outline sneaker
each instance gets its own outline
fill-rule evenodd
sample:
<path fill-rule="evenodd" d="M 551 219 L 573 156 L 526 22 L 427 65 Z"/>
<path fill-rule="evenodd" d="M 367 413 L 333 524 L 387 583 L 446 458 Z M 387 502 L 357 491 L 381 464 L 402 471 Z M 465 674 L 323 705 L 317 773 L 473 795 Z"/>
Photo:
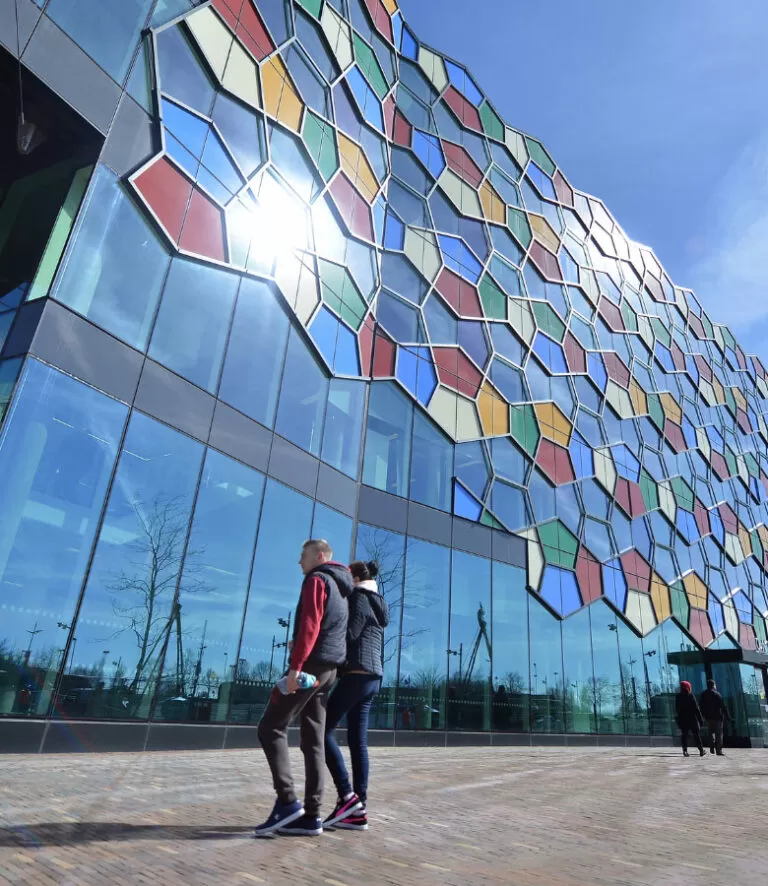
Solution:
<path fill-rule="evenodd" d="M 362 809 L 363 809 L 363 804 L 357 794 L 353 794 L 348 800 L 339 799 L 332 813 L 323 822 L 323 827 L 331 827 L 342 821 Z"/>
<path fill-rule="evenodd" d="M 687 750 L 682 752 L 684 757 L 688 757 L 690 756 L 688 751 Z"/>
<path fill-rule="evenodd" d="M 699 748 L 699 752 L 701 757 L 705 756 L 705 751 L 702 746 L 702 748 Z"/>
<path fill-rule="evenodd" d="M 364 807 L 357 812 L 338 822 L 334 827 L 339 829 L 358 830 L 360 831 L 369 829 L 367 813 Z"/>
<path fill-rule="evenodd" d="M 323 834 L 323 823 L 320 817 L 303 814 L 299 817 L 292 820 L 279 828 L 280 835 L 297 836 L 318 836 Z"/>
<path fill-rule="evenodd" d="M 304 816 L 304 806 L 298 801 L 288 804 L 280 804 L 278 800 L 274 806 L 272 812 L 267 820 L 261 824 L 256 826 L 254 830 L 254 837 L 260 837 L 271 836 L 280 828 Z"/>
<path fill-rule="evenodd" d="M 714 746 L 710 746 L 710 754 L 715 754 L 715 746 L 713 745 Z"/>

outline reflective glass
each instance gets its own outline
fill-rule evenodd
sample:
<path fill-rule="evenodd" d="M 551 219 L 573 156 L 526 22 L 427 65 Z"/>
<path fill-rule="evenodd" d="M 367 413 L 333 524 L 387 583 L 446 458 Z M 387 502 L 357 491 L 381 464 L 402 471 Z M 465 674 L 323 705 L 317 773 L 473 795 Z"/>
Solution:
<path fill-rule="evenodd" d="M 104 166 L 98 166 L 87 195 L 53 294 L 55 298 L 134 347 L 143 350 L 146 346 L 155 310 L 169 262 L 165 247 L 124 191 L 115 176 Z"/>
<path fill-rule="evenodd" d="M 410 487 L 409 499 L 445 511 L 451 511 L 451 487 L 453 476 L 453 461 L 454 445 L 433 423 L 421 410 L 417 409 L 414 416 Z"/>
<path fill-rule="evenodd" d="M 534 596 L 529 599 L 531 704 L 531 731 L 541 733 L 565 733 L 565 724 L 563 706 L 563 665 L 560 621 L 547 610 Z"/>
<path fill-rule="evenodd" d="M 397 727 L 405 729 L 440 729 L 446 726 L 446 672 L 448 643 L 450 568 L 451 551 L 445 547 L 411 538 L 407 542 L 407 557 L 405 571 L 405 591 L 402 612 L 402 632 L 398 697 L 398 712 Z"/>
<path fill-rule="evenodd" d="M 162 31 L 156 35 L 159 60 L 159 76 L 161 88 L 175 99 L 207 116 L 209 115 L 215 95 L 213 84 L 188 40 L 184 35 L 180 27 L 176 26 Z"/>
<path fill-rule="evenodd" d="M 494 731 L 527 732 L 530 728 L 530 696 L 527 579 L 524 569 L 493 561 L 492 568 L 493 594 L 492 618 L 493 674 L 492 727 Z"/>
<path fill-rule="evenodd" d="M 353 522 L 351 518 L 317 501 L 315 505 L 311 534 L 311 538 L 322 538 L 328 541 L 331 546 L 334 559 L 343 563 L 351 562 Z"/>
<path fill-rule="evenodd" d="M 0 671 L 0 714 L 45 716 L 49 708 L 57 673 L 63 662 L 66 643 L 127 416 L 127 407 L 36 361 L 30 360 L 19 382 L 17 393 L 0 436 Z M 61 687 L 65 697 L 78 687 L 89 688 L 90 680 L 67 675 Z M 73 672 L 72 660 L 68 657 L 69 675 Z"/>
<path fill-rule="evenodd" d="M 390 622 L 385 632 L 384 647 L 384 673 L 381 690 L 374 703 L 371 715 L 371 726 L 375 728 L 409 728 L 405 702 L 396 701 L 395 693 L 401 645 L 405 648 L 412 637 L 420 632 L 421 626 L 413 631 L 404 617 L 403 602 L 403 582 L 406 554 L 406 540 L 403 535 L 360 523 L 358 529 L 355 552 L 356 558 L 366 561 L 373 560 L 379 564 L 378 589 L 388 603 Z"/>
<path fill-rule="evenodd" d="M 351 477 L 357 479 L 362 440 L 366 387 L 365 383 L 341 379 L 334 379 L 330 382 L 321 455 L 322 460 Z"/>
<path fill-rule="evenodd" d="M 226 339 L 229 329 L 236 293 L 240 278 L 234 274 L 179 258 L 173 261 L 164 290 L 149 350 L 149 356 L 206 390 L 215 392 L 218 382 Z"/>
<path fill-rule="evenodd" d="M 407 497 L 411 455 L 411 438 L 413 419 L 413 402 L 392 383 L 374 383 L 370 389 L 366 433 L 363 480 L 366 484 L 403 497 Z"/>
<path fill-rule="evenodd" d="M 50 0 L 46 9 L 48 16 L 65 31 L 114 79 L 121 83 L 125 77 L 138 44 L 141 32 L 146 23 L 147 16 L 153 5 L 152 0 Z"/>
<path fill-rule="evenodd" d="M 642 684 L 629 687 L 619 660 L 618 626 L 619 620 L 612 609 L 602 601 L 598 601 L 589 608 L 591 627 L 592 649 L 594 675 L 594 700 L 597 719 L 597 732 L 602 733 L 621 733 L 625 731 L 625 720 L 632 713 L 636 721 L 641 710 Z M 630 683 L 634 675 L 634 667 L 639 664 L 628 651 L 630 661 Z M 633 689 L 632 696 L 627 696 L 627 689 Z M 637 694 L 638 704 L 634 705 Z"/>
<path fill-rule="evenodd" d="M 168 645 L 153 714 L 156 719 L 213 722 L 226 720 L 233 684 L 233 679 L 264 486 L 263 475 L 211 449 L 207 454 L 199 489 L 179 588 L 178 617 L 181 634 Z"/>
<path fill-rule="evenodd" d="M 258 722 L 275 681 L 285 670 L 294 616 L 302 581 L 302 575 L 298 562 L 303 542 L 311 536 L 313 513 L 313 500 L 273 480 L 267 480 L 252 572 L 229 721 L 237 723 Z"/>
<path fill-rule="evenodd" d="M 566 724 L 568 733 L 592 733 L 596 732 L 595 710 L 598 697 L 612 695 L 613 687 L 601 687 L 599 692 L 593 670 L 590 630 L 590 609 L 581 609 L 562 622 L 563 652 L 566 709 Z"/>
<path fill-rule="evenodd" d="M 218 396 L 265 426 L 271 427 L 274 421 L 281 374 L 290 324 L 277 296 L 267 283 L 244 277 L 240 288 Z M 257 336 L 260 343 L 258 348 L 253 344 Z"/>
<path fill-rule="evenodd" d="M 91 711 L 81 705 L 89 696 L 81 690 L 88 689 L 107 695 L 94 704 L 93 717 L 146 718 L 149 714 L 161 664 L 166 651 L 184 638 L 184 613 L 175 604 L 177 585 L 184 560 L 189 521 L 201 466 L 203 445 L 139 413 L 134 413 L 129 425 L 73 636 L 70 658 L 60 687 L 71 686 L 76 697 L 56 707 L 60 714 L 91 716 Z M 100 676 L 97 683 L 90 676 L 95 673 Z"/>
<path fill-rule="evenodd" d="M 326 404 L 328 399 L 328 378 L 298 332 L 292 328 L 289 339 L 275 427 L 276 431 L 298 446 L 316 455 L 320 452 Z"/>
<path fill-rule="evenodd" d="M 448 658 L 448 671 L 447 728 L 474 731 L 488 731 L 491 727 L 491 643 L 490 626 L 491 608 L 490 603 L 491 561 L 474 555 L 454 550 L 452 558 L 451 581 L 451 614 Z"/>

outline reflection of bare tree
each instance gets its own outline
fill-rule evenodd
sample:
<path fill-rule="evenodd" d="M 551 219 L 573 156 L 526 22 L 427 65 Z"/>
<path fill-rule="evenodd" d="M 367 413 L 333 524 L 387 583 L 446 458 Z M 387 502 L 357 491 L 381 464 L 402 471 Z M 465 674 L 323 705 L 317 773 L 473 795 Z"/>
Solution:
<path fill-rule="evenodd" d="M 175 626 L 177 633 L 177 674 L 183 686 L 185 672 L 196 667 L 191 655 L 185 655 L 182 648 L 181 607 L 176 592 L 181 566 L 185 563 L 183 589 L 186 594 L 201 590 L 205 586 L 196 577 L 193 562 L 200 552 L 185 551 L 189 511 L 185 502 L 174 500 L 168 502 L 157 501 L 149 514 L 137 502 L 133 507 L 138 533 L 129 544 L 126 564 L 109 589 L 113 592 L 113 612 L 127 625 L 114 633 L 113 638 L 129 630 L 134 636 L 138 653 L 135 669 L 128 688 L 133 694 L 154 677 Z"/>
<path fill-rule="evenodd" d="M 508 692 L 514 694 L 522 694 L 528 692 L 527 682 L 520 673 L 511 671 L 506 673 L 500 681 L 500 685 L 503 685 Z"/>

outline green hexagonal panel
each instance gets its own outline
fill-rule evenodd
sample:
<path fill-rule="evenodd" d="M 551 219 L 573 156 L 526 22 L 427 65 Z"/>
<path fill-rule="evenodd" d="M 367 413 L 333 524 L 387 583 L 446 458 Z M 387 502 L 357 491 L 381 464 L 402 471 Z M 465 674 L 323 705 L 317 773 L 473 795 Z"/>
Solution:
<path fill-rule="evenodd" d="M 510 435 L 524 450 L 528 455 L 533 456 L 536 450 L 540 436 L 537 419 L 533 407 L 529 404 L 510 406 Z"/>
<path fill-rule="evenodd" d="M 545 560 L 549 564 L 571 569 L 575 568 L 579 544 L 578 540 L 568 528 L 557 519 L 538 527 L 539 538 L 541 542 Z"/>

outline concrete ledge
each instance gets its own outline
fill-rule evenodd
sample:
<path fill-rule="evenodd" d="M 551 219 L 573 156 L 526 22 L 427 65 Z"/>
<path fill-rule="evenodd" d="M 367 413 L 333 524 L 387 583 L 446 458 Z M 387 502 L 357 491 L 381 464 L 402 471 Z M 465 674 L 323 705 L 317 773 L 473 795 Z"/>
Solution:
<path fill-rule="evenodd" d="M 41 749 L 42 753 L 136 752 L 140 752 L 145 749 L 148 727 L 146 722 L 135 723 L 127 722 L 69 721 L 55 720 L 48 723 Z"/>
<path fill-rule="evenodd" d="M 0 753 L 21 753 L 26 754 L 39 752 L 44 734 L 48 723 L 42 720 L 0 719 Z"/>

